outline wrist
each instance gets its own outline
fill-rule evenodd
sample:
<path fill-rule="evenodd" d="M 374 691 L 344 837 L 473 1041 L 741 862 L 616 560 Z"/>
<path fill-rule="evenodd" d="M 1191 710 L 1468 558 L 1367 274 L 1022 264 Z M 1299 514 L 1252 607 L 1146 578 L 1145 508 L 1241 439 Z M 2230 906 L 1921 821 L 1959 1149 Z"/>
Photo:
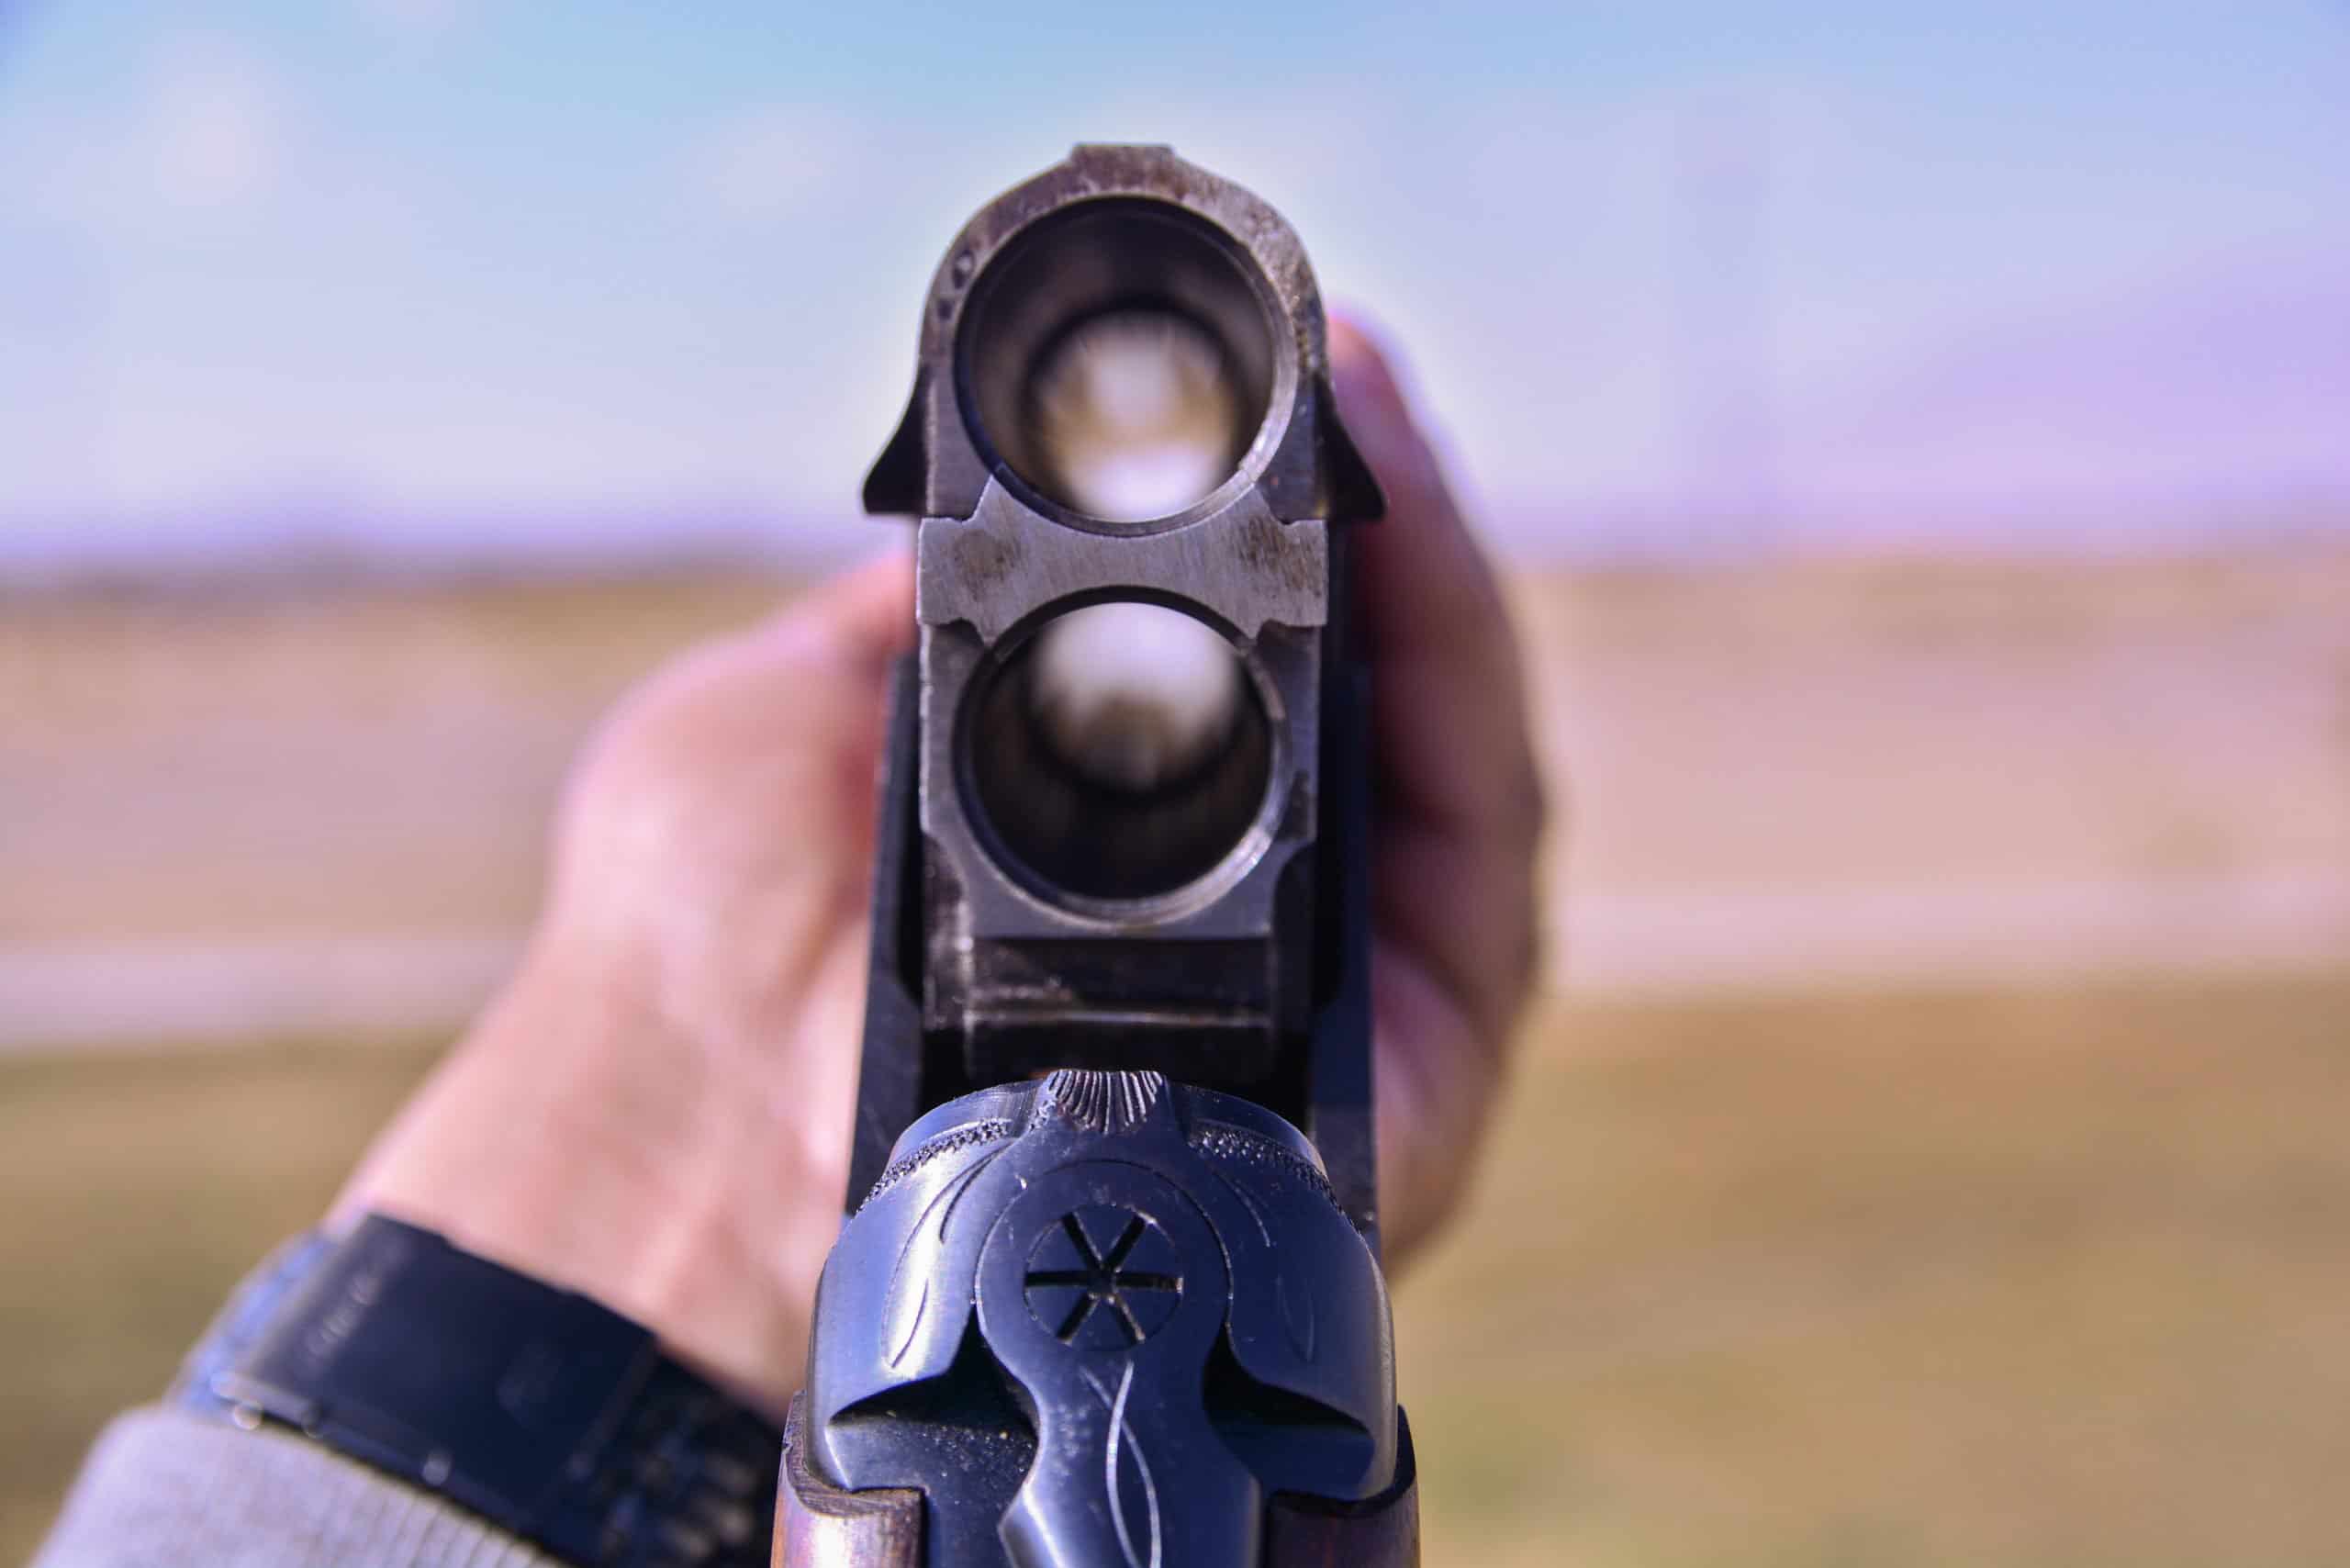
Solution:
<path fill-rule="evenodd" d="M 798 1237 L 796 1148 L 776 1148 L 777 1126 L 744 1086 L 713 1067 L 711 1046 L 678 1027 L 621 963 L 574 964 L 542 945 L 371 1150 L 333 1208 L 327 1228 L 340 1234 L 371 1209 L 442 1233 L 470 1252 L 602 1303 L 653 1330 L 675 1353 L 772 1412 L 780 1412 L 802 1373 L 809 1300 L 836 1212 L 837 1193 L 826 1192 L 821 1234 Z M 740 1194 L 747 1182 L 766 1186 L 775 1201 L 745 1214 Z M 747 1230 L 772 1215 L 772 1229 Z"/>
<path fill-rule="evenodd" d="M 568 1561 L 613 1568 L 755 1568 L 765 1562 L 781 1436 L 776 1425 L 666 1354 L 653 1332 L 599 1303 L 478 1257 L 428 1230 L 369 1213 L 339 1239 L 308 1238 L 286 1247 L 246 1282 L 188 1359 L 172 1402 L 249 1428 L 269 1424 L 450 1502 Z"/>

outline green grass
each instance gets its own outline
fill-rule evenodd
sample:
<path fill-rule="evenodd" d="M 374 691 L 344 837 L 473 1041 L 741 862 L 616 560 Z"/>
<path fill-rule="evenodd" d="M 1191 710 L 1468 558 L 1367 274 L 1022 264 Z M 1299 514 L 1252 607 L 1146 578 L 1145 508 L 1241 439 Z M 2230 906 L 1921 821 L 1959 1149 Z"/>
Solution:
<path fill-rule="evenodd" d="M 1429 1562 L 1702 1568 L 1784 1564 L 2288 1565 L 2350 1562 L 2350 985 L 2312 983 L 2045 995 L 1880 998 L 1588 1011 L 1551 1020 L 1541 1059 L 1522 1075 L 1467 1221 L 1399 1293 L 1404 1390 L 1423 1451 Z"/>
<path fill-rule="evenodd" d="M 1785 1568 L 1958 1564 L 2048 1568 L 2350 1562 L 2350 980 L 2040 994 L 1785 1000 L 1557 1009 L 1541 1019 L 1463 1223 L 1398 1290 L 1404 1394 L 1419 1440 L 1430 1564 Z M 85 1445 L 110 1411 L 152 1394 L 227 1286 L 268 1244 L 314 1217 L 364 1138 L 424 1069 L 421 1048 L 286 1047 L 249 1054 L 0 1062 L 0 1562 L 28 1553 Z"/>

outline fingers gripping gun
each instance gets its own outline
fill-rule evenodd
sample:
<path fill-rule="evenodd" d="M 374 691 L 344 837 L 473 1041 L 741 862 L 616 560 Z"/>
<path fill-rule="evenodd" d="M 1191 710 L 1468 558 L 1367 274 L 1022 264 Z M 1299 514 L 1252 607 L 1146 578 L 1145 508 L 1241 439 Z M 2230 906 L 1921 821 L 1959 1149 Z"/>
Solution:
<path fill-rule="evenodd" d="M 807 1383 L 790 1414 L 778 1523 L 778 1562 L 934 1568 L 1234 1568 L 1417 1562 L 1411 1444 L 1395 1403 L 1390 1313 L 1378 1260 L 1368 976 L 1368 711 L 1348 634 L 1348 529 L 1381 510 L 1379 489 L 1335 417 L 1321 300 L 1294 233 L 1263 201 L 1158 148 L 1090 146 L 983 207 L 953 242 L 926 297 L 912 404 L 866 485 L 867 510 L 917 516 L 917 648 L 897 673 L 883 780 L 867 1010 L 845 1227 L 820 1284 Z"/>

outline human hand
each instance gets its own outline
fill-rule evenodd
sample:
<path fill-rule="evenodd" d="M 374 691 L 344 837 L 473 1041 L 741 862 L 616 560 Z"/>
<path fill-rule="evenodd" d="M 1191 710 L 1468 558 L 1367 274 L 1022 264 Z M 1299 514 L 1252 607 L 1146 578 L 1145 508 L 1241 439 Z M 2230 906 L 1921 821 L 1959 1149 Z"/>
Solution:
<path fill-rule="evenodd" d="M 840 1222 L 861 1031 L 876 768 L 890 663 L 913 633 L 910 571 L 901 555 L 835 580 L 767 624 L 685 655 L 622 702 L 577 765 L 559 819 L 547 906 L 515 976 L 376 1142 L 338 1201 L 332 1225 L 375 1209 L 440 1230 L 465 1248 L 589 1295 L 654 1328 L 672 1350 L 778 1410 L 800 1380 L 813 1288 Z M 1334 371 L 1345 423 L 1387 492 L 1389 517 L 1364 532 L 1360 588 L 1373 669 L 1376 770 L 1374 994 L 1382 1224 L 1392 1260 L 1422 1242 L 1457 1199 L 1493 1097 L 1533 960 L 1533 857 L 1543 810 L 1525 724 L 1516 653 L 1496 586 L 1383 360 L 1361 330 L 1341 319 L 1331 330 Z"/>

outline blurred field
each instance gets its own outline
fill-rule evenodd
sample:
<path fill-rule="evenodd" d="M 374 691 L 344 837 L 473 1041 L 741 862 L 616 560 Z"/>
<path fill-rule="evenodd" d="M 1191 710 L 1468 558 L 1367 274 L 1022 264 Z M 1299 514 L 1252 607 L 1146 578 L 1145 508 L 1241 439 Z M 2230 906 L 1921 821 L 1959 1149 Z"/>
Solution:
<path fill-rule="evenodd" d="M 1552 976 L 1606 991 L 1888 983 L 1991 986 L 2093 974 L 2300 969 L 2350 955 L 2350 549 L 2315 545 L 2226 556 L 2109 560 L 1796 560 L 1697 570 L 1628 567 L 1519 575 L 1512 599 L 1527 633 L 1538 734 L 1572 829 L 1551 846 Z M 615 578 L 280 581 L 186 588 L 0 589 L 0 1045 L 446 1026 L 478 998 L 532 907 L 545 824 L 566 759 L 615 694 L 680 643 L 755 619 L 789 596 L 788 577 L 746 567 Z"/>
<path fill-rule="evenodd" d="M 1422 1454 L 1430 1567 L 1756 1568 L 1996 1564 L 2008 1568 L 2140 1568 L 2229 1563 L 2311 1568 L 2350 1561 L 2350 1146 L 2340 1134 L 2350 1094 L 2350 979 L 2009 995 L 1951 994 L 1553 1007 L 1543 1014 L 1466 1221 L 1398 1293 L 1404 1390 Z M 84 1444 L 110 1410 L 151 1394 L 228 1284 L 272 1241 L 312 1217 L 363 1138 L 425 1064 L 420 1047 L 339 1045 L 237 1053 L 0 1062 L 0 1562 L 28 1551 Z"/>
<path fill-rule="evenodd" d="M 2350 1562 L 2350 1514 L 2338 1483 L 2350 1458 L 2350 976 L 2337 981 L 2009 994 L 1876 996 L 1571 1009 L 1548 1016 L 1466 1224 L 1399 1294 L 1405 1388 L 1427 1467 L 1430 1563 L 1727 1568 L 1979 1564 L 2064 1568 Z"/>
<path fill-rule="evenodd" d="M 1520 577 L 1539 735 L 1572 826 L 1550 847 L 1552 992 L 1464 1222 L 1399 1292 L 1406 1395 L 1423 1450 L 1431 1563 L 1679 1568 L 1993 1563 L 2022 1568 L 2350 1562 L 2350 551 L 2315 547 L 2235 557 L 2111 561 L 1791 561 L 1691 572 L 1626 568 Z M 0 1562 L 23 1556 L 105 1414 L 152 1393 L 229 1282 L 274 1238 L 304 1223 L 505 958 L 533 902 L 543 827 L 565 759 L 614 694 L 671 648 L 778 603 L 791 581 L 749 569 L 626 579 L 285 582 L 0 593 Z"/>

